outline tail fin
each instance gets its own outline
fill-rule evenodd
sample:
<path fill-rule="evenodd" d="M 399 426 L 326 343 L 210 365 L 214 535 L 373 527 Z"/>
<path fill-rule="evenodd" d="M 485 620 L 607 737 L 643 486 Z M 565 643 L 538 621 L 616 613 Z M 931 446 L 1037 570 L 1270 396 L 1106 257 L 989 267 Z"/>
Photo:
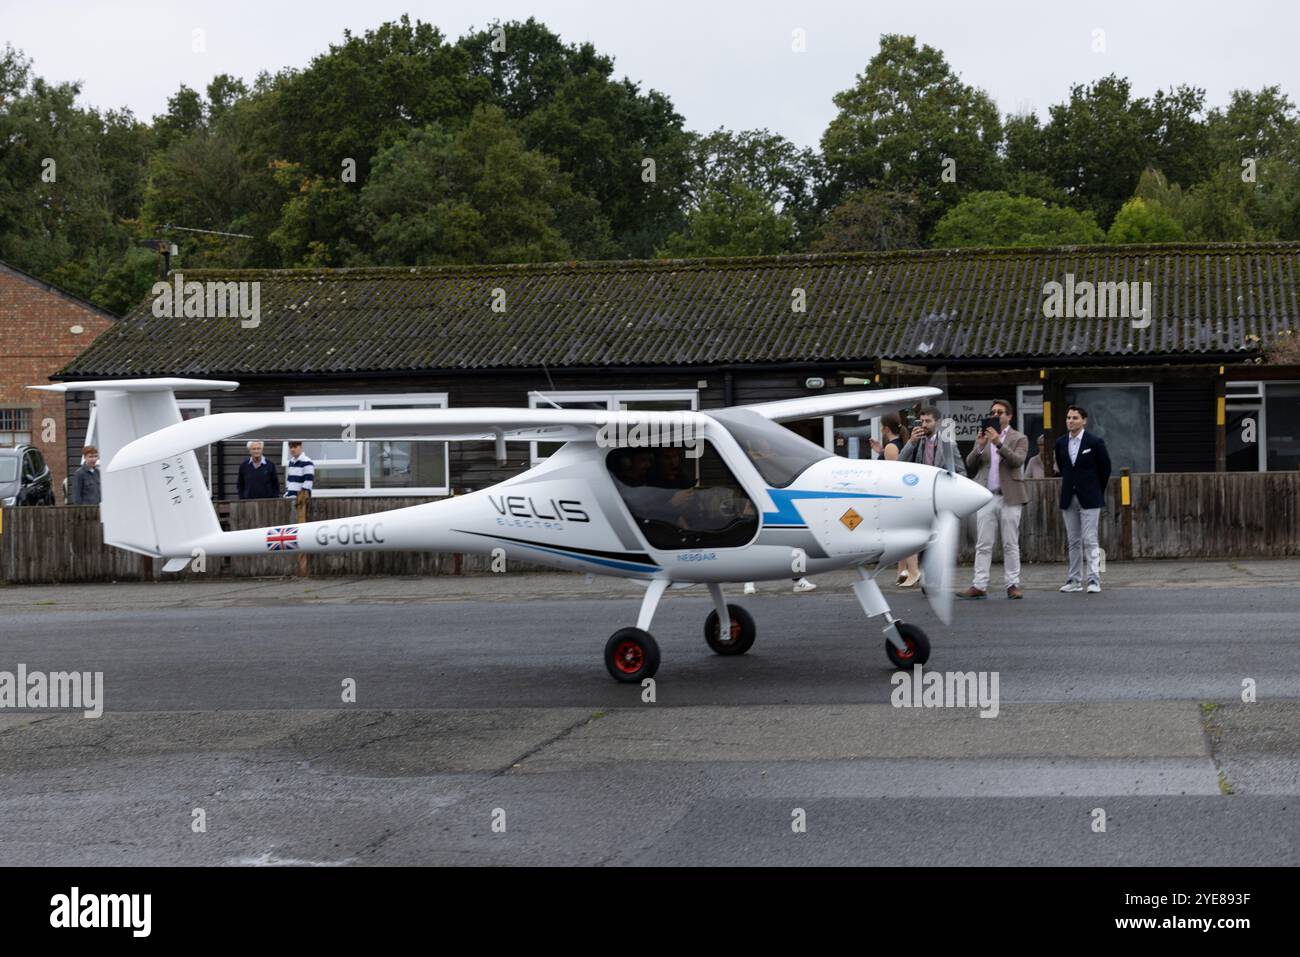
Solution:
<path fill-rule="evenodd" d="M 150 556 L 188 557 L 193 543 L 222 531 L 194 451 L 185 451 L 149 464 L 115 472 L 102 471 L 101 519 L 104 543 Z M 96 404 L 96 444 L 105 467 L 131 441 L 182 421 L 174 392 L 237 389 L 237 382 L 162 378 L 151 379 L 64 383 L 32 387 L 50 391 L 94 391 Z"/>

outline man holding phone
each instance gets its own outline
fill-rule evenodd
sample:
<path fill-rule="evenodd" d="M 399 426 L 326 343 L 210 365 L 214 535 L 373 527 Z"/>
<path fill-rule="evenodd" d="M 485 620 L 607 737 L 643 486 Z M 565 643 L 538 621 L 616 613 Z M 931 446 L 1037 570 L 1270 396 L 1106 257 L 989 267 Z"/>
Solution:
<path fill-rule="evenodd" d="M 966 472 L 955 439 L 938 434 L 940 413 L 936 407 L 925 407 L 920 412 L 920 425 L 912 429 L 909 440 L 899 452 L 899 460 L 934 466 L 964 476 Z"/>
<path fill-rule="evenodd" d="M 968 600 L 986 598 L 990 578 L 993 547 L 1000 530 L 1002 541 L 1003 571 L 1008 599 L 1021 599 L 1019 533 L 1021 515 L 1028 496 L 1021 471 L 1029 450 L 1028 437 L 1010 427 L 1014 410 L 1011 401 L 998 399 L 991 403 L 989 416 L 982 421 L 976 444 L 966 459 L 967 470 L 977 482 L 993 493 L 991 500 L 977 512 L 977 539 L 972 586 L 957 595 Z"/>

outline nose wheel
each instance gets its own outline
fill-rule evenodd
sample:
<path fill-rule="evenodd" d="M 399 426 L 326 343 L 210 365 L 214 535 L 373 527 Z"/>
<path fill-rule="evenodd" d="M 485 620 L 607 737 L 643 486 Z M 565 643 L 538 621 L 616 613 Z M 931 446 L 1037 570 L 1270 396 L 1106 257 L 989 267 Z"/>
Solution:
<path fill-rule="evenodd" d="M 886 637 L 885 646 L 887 654 L 892 664 L 899 669 L 909 669 L 916 665 L 923 665 L 928 661 L 930 654 L 930 640 L 920 628 L 904 622 L 895 622 L 894 626 L 907 649 L 901 651 Z"/>
<path fill-rule="evenodd" d="M 607 670 L 615 680 L 624 683 L 638 683 L 655 675 L 660 662 L 660 652 L 656 641 L 648 631 L 633 627 L 628 627 L 615 632 L 607 642 L 604 653 Z"/>
<path fill-rule="evenodd" d="M 751 648 L 756 638 L 756 625 L 751 615 L 742 607 L 728 603 L 727 609 L 730 620 L 730 627 L 726 636 L 720 636 L 719 617 L 717 610 L 711 611 L 705 620 L 704 631 L 705 639 L 710 648 L 719 655 L 742 655 Z"/>

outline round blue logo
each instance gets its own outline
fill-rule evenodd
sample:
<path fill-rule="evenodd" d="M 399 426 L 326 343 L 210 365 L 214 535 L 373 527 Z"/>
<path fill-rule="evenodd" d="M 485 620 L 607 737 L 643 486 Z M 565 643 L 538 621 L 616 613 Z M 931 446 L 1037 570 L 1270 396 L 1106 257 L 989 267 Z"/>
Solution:
<path fill-rule="evenodd" d="M 919 481 L 919 477 L 913 473 L 905 473 L 902 480 L 906 486 L 916 486 Z"/>

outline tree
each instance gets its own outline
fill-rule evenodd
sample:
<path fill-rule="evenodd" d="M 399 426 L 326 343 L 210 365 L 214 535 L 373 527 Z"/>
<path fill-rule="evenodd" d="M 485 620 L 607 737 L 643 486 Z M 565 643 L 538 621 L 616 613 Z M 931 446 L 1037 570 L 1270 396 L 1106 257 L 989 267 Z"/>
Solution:
<path fill-rule="evenodd" d="M 961 82 L 939 51 L 908 36 L 884 35 L 879 49 L 853 87 L 834 96 L 839 111 L 820 141 L 832 184 L 832 200 L 864 187 L 916 193 L 924 210 L 923 231 L 966 192 L 996 188 L 1001 185 L 1001 165 L 998 152 L 1003 134 L 998 109 L 986 93 Z M 956 178 L 945 181 L 945 161 Z"/>
<path fill-rule="evenodd" d="M 433 124 L 415 132 L 377 155 L 373 174 L 361 194 L 361 206 L 373 244 L 373 256 L 382 263 L 421 264 L 549 261 L 570 258 L 573 249 L 560 230 L 561 219 L 594 242 L 607 241 L 608 227 L 591 198 L 575 194 L 555 160 L 535 150 L 528 150 L 500 107 L 486 106 L 477 109 L 466 127 L 455 134 Z"/>
<path fill-rule="evenodd" d="M 915 196 L 902 193 L 867 189 L 853 193 L 829 212 L 812 249 L 817 252 L 841 252 L 917 248 L 920 244 L 921 208 Z"/>
<path fill-rule="evenodd" d="M 750 187 L 736 179 L 724 186 L 709 189 L 700 201 L 699 206 L 688 213 L 686 229 L 671 236 L 657 254 L 660 258 L 692 258 L 716 256 L 748 256 L 771 255 L 789 251 L 795 236 L 795 223 L 791 214 L 779 212 L 761 191 Z"/>
<path fill-rule="evenodd" d="M 1099 244 L 1105 237 L 1090 213 L 1052 206 L 1028 196 L 1014 197 L 999 191 L 984 191 L 968 196 L 942 218 L 934 230 L 932 245 L 939 248 Z"/>
<path fill-rule="evenodd" d="M 1174 242 L 1184 238 L 1183 226 L 1164 207 L 1155 202 L 1135 197 L 1124 204 L 1107 233 L 1106 241 L 1110 244 L 1141 244 Z"/>
<path fill-rule="evenodd" d="M 273 94 L 264 93 L 233 100 L 223 106 L 200 102 L 200 123 L 187 133 L 152 152 L 140 218 L 154 232 L 167 224 L 196 229 L 253 235 L 251 240 L 209 234 L 175 232 L 168 235 L 180 248 L 177 264 L 184 267 L 277 267 L 295 264 L 282 258 L 282 247 L 271 238 L 280 225 L 282 210 L 295 194 L 300 183 L 290 183 L 267 141 L 274 107 Z"/>
<path fill-rule="evenodd" d="M 1230 163 L 1240 167 L 1242 160 L 1253 159 L 1259 162 L 1284 152 L 1300 125 L 1295 104 L 1276 86 L 1268 86 L 1255 93 L 1245 90 L 1232 91 L 1228 106 L 1210 111 L 1207 123 L 1208 136 L 1214 158 L 1218 163 Z"/>
<path fill-rule="evenodd" d="M 129 204 L 138 186 L 140 133 L 128 113 L 104 116 L 75 104 L 81 88 L 76 84 L 50 85 L 32 72 L 30 61 L 8 44 L 0 53 L 0 210 L 0 259 L 87 298 L 132 244 L 131 231 L 115 218 L 114 210 Z"/>
<path fill-rule="evenodd" d="M 797 147 L 782 136 L 765 130 L 733 131 L 719 129 L 710 134 L 692 137 L 690 153 L 690 170 L 685 185 L 690 204 L 697 209 L 704 196 L 712 192 L 726 191 L 731 183 L 740 182 L 762 194 L 769 204 L 792 218 L 796 225 L 796 245 L 803 246 L 807 238 L 816 228 L 818 217 L 815 188 L 820 172 L 819 158 L 813 150 Z"/>
<path fill-rule="evenodd" d="M 1009 143 L 1009 166 L 1015 171 L 1042 172 L 1056 186 L 1065 190 L 1075 208 L 1090 210 L 1101 223 L 1108 225 L 1122 204 L 1132 195 L 1141 171 L 1154 162 L 1157 150 L 1156 123 L 1147 101 L 1130 97 L 1130 82 L 1110 74 L 1093 84 L 1073 86 L 1068 102 L 1050 107 L 1050 122 L 1036 130 L 1031 122 L 1017 130 L 1017 139 Z"/>
<path fill-rule="evenodd" d="M 398 21 L 388 22 L 359 36 L 345 30 L 342 43 L 332 45 L 301 71 L 284 70 L 275 77 L 266 132 L 268 152 L 276 159 L 302 164 L 307 174 L 338 180 L 342 161 L 355 160 L 358 188 L 366 183 L 375 154 L 413 129 L 436 123 L 450 130 L 466 123 L 476 106 L 491 101 L 490 83 L 470 72 L 470 56 L 433 26 L 403 15 Z"/>
<path fill-rule="evenodd" d="M 1253 185 L 1242 180 L 1240 168 L 1224 162 L 1209 179 L 1195 185 L 1187 192 L 1181 211 L 1181 219 L 1190 239 L 1201 242 L 1249 241 L 1258 238 L 1253 220 L 1259 218 L 1259 198 Z"/>

